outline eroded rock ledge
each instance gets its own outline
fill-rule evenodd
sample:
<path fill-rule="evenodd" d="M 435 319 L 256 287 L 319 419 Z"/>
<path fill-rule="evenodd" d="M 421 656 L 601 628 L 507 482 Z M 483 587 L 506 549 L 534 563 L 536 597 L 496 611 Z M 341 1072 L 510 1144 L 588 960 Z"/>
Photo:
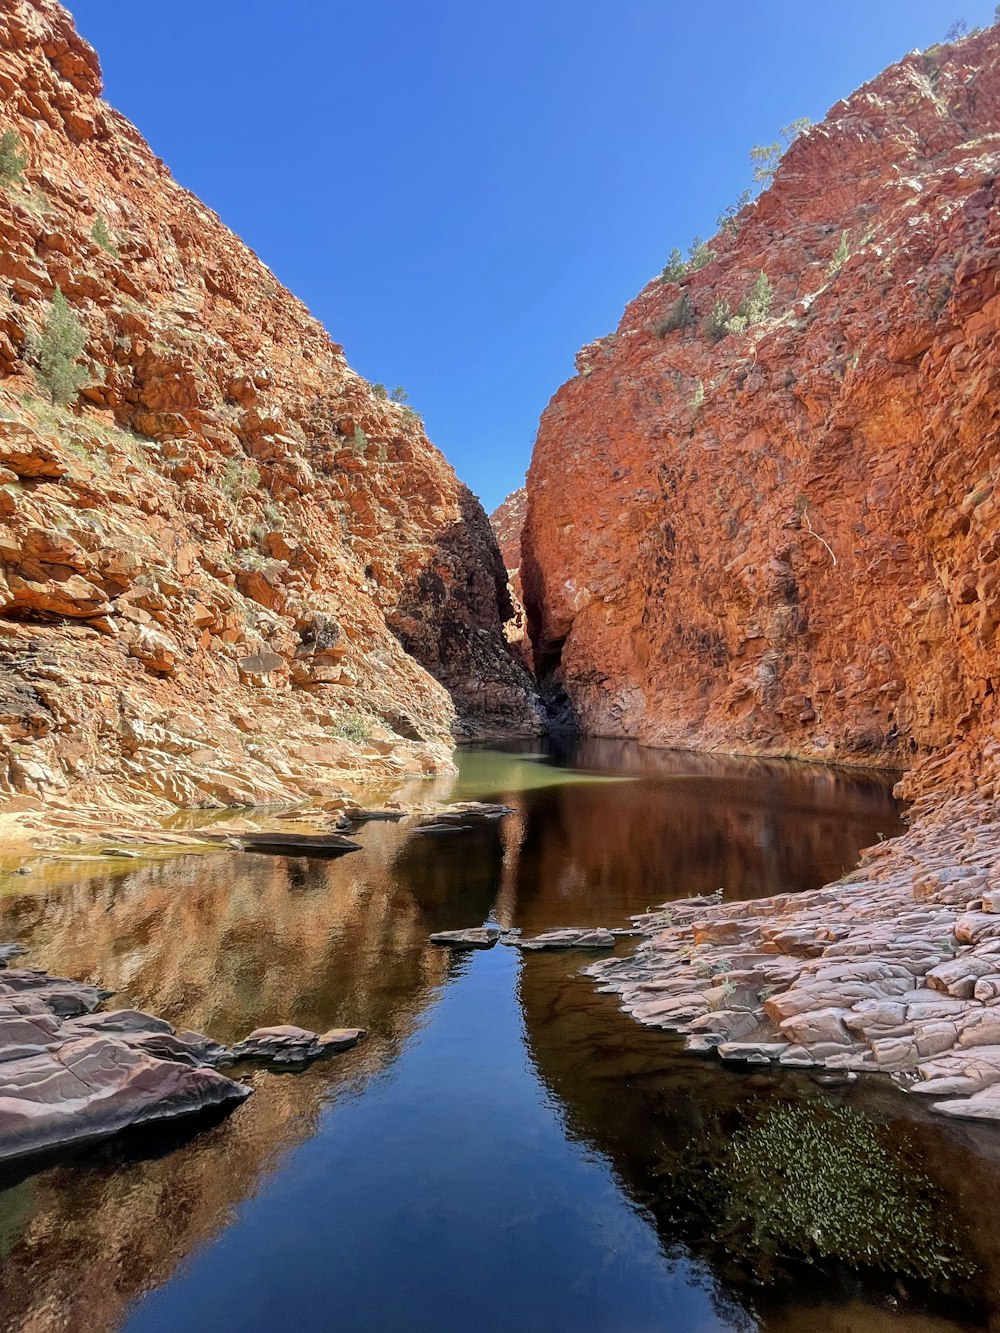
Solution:
<path fill-rule="evenodd" d="M 635 919 L 645 937 L 632 956 L 597 962 L 586 969 L 606 990 L 621 995 L 623 1008 L 646 1025 L 685 1034 L 687 1048 L 731 1060 L 856 1073 L 889 1073 L 905 1090 L 931 1098 L 933 1110 L 951 1116 L 1000 1120 L 1000 820 L 991 801 L 970 795 L 946 802 L 902 837 L 869 849 L 857 871 L 816 891 L 736 903 L 683 899 Z"/>

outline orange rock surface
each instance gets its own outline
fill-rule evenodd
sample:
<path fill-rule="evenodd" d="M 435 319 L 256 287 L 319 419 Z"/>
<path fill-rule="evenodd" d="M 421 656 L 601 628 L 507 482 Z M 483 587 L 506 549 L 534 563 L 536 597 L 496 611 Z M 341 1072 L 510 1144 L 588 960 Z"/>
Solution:
<path fill-rule="evenodd" d="M 17 0 L 0 11 L 0 132 L 16 132 L 27 167 L 0 189 L 0 794 L 54 800 L 152 799 L 166 806 L 285 799 L 327 789 L 338 774 L 360 769 L 383 776 L 446 764 L 453 737 L 539 727 L 531 681 L 506 647 L 502 623 L 511 612 L 503 566 L 483 510 L 429 441 L 415 413 L 375 395 L 318 323 L 214 214 L 179 186 L 129 123 L 100 100 L 99 60 L 54 0 Z M 58 285 L 85 329 L 87 388 L 71 409 L 52 406 L 37 381 L 33 349 Z"/>
<path fill-rule="evenodd" d="M 527 488 L 520 487 L 509 495 L 491 515 L 489 520 L 507 570 L 509 593 L 514 614 L 506 621 L 505 632 L 508 641 L 529 670 L 533 670 L 531 647 L 528 637 L 520 574 L 521 554 L 521 537 L 527 513 Z"/>
<path fill-rule="evenodd" d="M 643 742 L 907 766 L 935 751 L 956 785 L 993 793 L 1000 588 L 997 470 L 1000 405 L 1000 29 L 993 27 L 949 46 L 911 54 L 843 102 L 791 144 L 770 187 L 709 243 L 715 258 L 676 282 L 652 280 L 626 310 L 617 331 L 580 351 L 577 376 L 558 391 L 542 418 L 529 478 L 521 573 L 537 663 L 550 688 L 563 689 L 580 728 L 590 733 L 636 737 Z M 706 324 L 717 301 L 733 314 L 763 271 L 774 291 L 764 322 L 714 338 Z"/>

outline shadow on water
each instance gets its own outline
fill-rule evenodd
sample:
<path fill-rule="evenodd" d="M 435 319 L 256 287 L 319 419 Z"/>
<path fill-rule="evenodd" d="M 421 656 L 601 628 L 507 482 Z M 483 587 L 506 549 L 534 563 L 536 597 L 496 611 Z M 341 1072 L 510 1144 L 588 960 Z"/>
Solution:
<path fill-rule="evenodd" d="M 350 1333 L 641 1333 L 655 1329 L 845 1329 L 941 1333 L 986 1325 L 999 1229 L 986 1212 L 1000 1178 L 992 1134 L 930 1123 L 891 1090 L 822 1088 L 802 1076 L 736 1075 L 683 1055 L 677 1039 L 638 1027 L 579 975 L 579 955 L 521 955 L 509 948 L 457 957 L 427 944 L 427 933 L 495 919 L 530 932 L 560 924 L 626 924 L 629 914 L 666 899 L 721 888 L 733 899 L 814 886 L 854 865 L 859 848 L 899 828 L 885 775 L 647 751 L 613 742 L 586 742 L 570 751 L 464 751 L 459 775 L 409 794 L 504 800 L 514 813 L 445 838 L 420 837 L 393 823 L 362 826 L 362 851 L 334 863 L 226 854 L 144 863 L 122 876 L 82 866 L 75 880 L 47 880 L 44 865 L 0 898 L 0 937 L 25 940 L 37 965 L 112 985 L 127 1002 L 230 1041 L 264 1022 L 366 1026 L 370 1038 L 344 1056 L 296 1075 L 252 1074 L 257 1094 L 225 1120 L 125 1138 L 14 1178 L 0 1192 L 0 1311 L 5 1329 L 340 1330 Z"/>

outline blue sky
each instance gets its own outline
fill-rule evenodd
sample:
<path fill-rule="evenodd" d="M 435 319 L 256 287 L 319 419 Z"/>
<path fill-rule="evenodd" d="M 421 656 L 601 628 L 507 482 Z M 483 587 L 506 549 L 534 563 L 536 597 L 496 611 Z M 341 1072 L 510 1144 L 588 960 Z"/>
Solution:
<path fill-rule="evenodd" d="M 351 364 L 370 379 L 405 385 L 436 443 L 490 509 L 523 479 L 540 412 L 572 368 L 576 348 L 614 328 L 625 304 L 663 264 L 671 247 L 714 232 L 717 214 L 749 184 L 748 149 L 800 115 L 819 120 L 833 103 L 910 49 L 938 41 L 955 20 L 984 24 L 993 16 L 993 0 L 843 0 L 823 5 L 794 0 L 710 0 L 684 5 L 657 0 L 253 0 L 68 0 L 82 32 L 102 54 L 108 100 L 130 117 L 183 184 L 217 210 L 344 345 Z"/>

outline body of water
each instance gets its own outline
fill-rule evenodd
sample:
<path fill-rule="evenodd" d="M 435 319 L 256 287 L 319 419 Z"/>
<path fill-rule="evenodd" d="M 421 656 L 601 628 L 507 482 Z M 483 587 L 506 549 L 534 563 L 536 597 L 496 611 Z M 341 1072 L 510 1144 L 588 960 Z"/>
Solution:
<path fill-rule="evenodd" d="M 114 867 L 38 863 L 31 874 L 2 880 L 0 938 L 24 940 L 33 965 L 116 988 L 118 999 L 231 1042 L 264 1023 L 367 1027 L 370 1036 L 352 1052 L 297 1073 L 252 1072 L 256 1094 L 226 1119 L 133 1136 L 0 1180 L 0 1312 L 9 1331 L 295 1333 L 707 1333 L 711 1330 L 897 1330 L 915 1333 L 988 1327 L 1000 1232 L 988 1204 L 1000 1179 L 996 1130 L 938 1124 L 885 1084 L 826 1087 L 801 1074 L 735 1073 L 683 1053 L 679 1038 L 639 1027 L 579 973 L 585 954 L 521 954 L 509 947 L 460 956 L 427 944 L 430 932 L 496 921 L 530 933 L 558 925 L 628 925 L 629 915 L 669 899 L 721 889 L 728 900 L 815 887 L 853 867 L 860 848 L 900 828 L 889 776 L 783 763 L 725 760 L 591 740 L 565 752 L 464 751 L 459 775 L 413 788 L 409 796 L 504 801 L 514 813 L 446 837 L 419 837 L 390 822 L 363 825 L 360 852 L 332 861 L 218 853 Z M 806 1191 L 772 1169 L 788 1138 L 814 1153 Z"/>

